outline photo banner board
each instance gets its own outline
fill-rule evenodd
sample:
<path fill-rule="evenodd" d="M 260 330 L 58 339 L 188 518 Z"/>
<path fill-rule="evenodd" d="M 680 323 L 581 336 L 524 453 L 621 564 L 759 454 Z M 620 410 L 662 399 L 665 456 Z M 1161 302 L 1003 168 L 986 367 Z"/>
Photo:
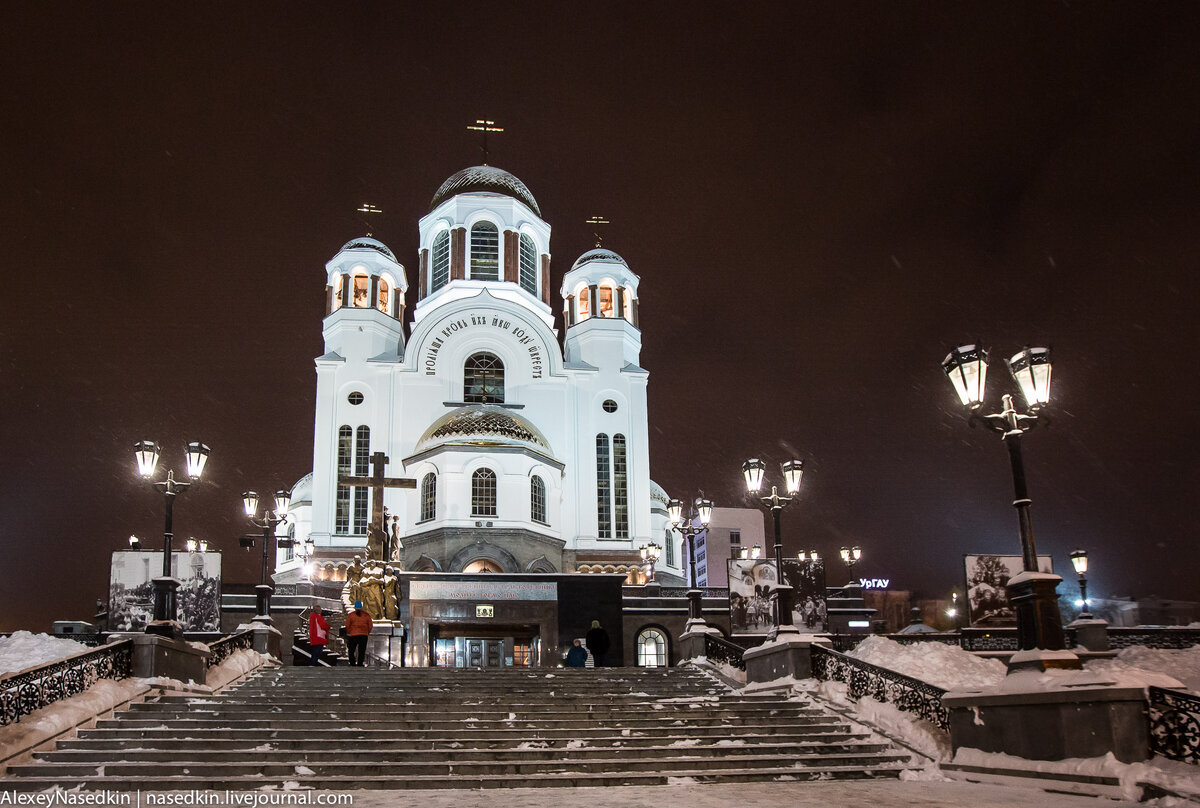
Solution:
<path fill-rule="evenodd" d="M 827 630 L 827 613 L 825 569 L 823 560 L 816 561 L 784 558 L 783 562 L 785 582 L 793 588 L 793 624 L 800 633 L 820 633 Z"/>
<path fill-rule="evenodd" d="M 728 563 L 731 635 L 766 635 L 773 626 L 770 593 L 777 587 L 777 574 L 773 559 L 730 559 Z"/>
<path fill-rule="evenodd" d="M 109 614 L 109 631 L 143 631 L 153 616 L 154 601 L 153 578 L 162 576 L 162 552 L 125 550 L 113 552 L 110 579 Z M 176 595 L 177 617 L 184 631 L 217 631 L 220 627 L 221 552 L 172 552 L 172 576 L 181 581 Z"/>
<path fill-rule="evenodd" d="M 1021 556 L 980 554 L 966 554 L 964 560 L 969 625 L 992 626 L 1011 626 L 1016 624 L 1015 612 L 1009 602 L 1006 587 L 1008 581 L 1023 570 L 1023 560 Z M 1052 558 L 1048 555 L 1038 555 L 1039 572 L 1053 573 Z"/>

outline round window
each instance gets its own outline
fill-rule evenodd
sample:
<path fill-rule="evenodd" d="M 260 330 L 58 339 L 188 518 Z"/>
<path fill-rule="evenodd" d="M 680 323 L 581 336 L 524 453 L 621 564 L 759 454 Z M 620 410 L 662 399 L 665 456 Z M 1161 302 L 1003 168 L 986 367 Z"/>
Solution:
<path fill-rule="evenodd" d="M 348 402 L 352 405 L 357 405 L 361 404 L 364 400 L 364 395 L 360 392 L 356 391 L 348 394 Z"/>
<path fill-rule="evenodd" d="M 602 406 L 605 412 L 611 413 L 616 411 L 618 407 L 617 403 L 613 399 L 608 399 L 603 402 Z"/>

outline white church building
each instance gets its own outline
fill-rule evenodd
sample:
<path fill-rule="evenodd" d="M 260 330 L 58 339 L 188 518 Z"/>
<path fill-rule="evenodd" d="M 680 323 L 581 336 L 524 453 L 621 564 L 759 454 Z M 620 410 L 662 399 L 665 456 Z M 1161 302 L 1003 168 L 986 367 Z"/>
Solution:
<path fill-rule="evenodd" d="M 301 544 L 310 537 L 316 549 L 308 572 L 313 580 L 340 581 L 354 555 L 366 555 L 369 520 L 377 510 L 372 487 L 341 483 L 341 478 L 370 476 L 373 453 L 388 457 L 384 475 L 403 487 L 378 488 L 399 540 L 390 557 L 403 571 L 438 573 L 625 573 L 631 585 L 645 581 L 639 548 L 652 542 L 664 546 L 657 577 L 683 582 L 687 568 L 677 540 L 669 540 L 665 492 L 650 479 L 647 400 L 648 371 L 640 365 L 639 277 L 617 253 L 598 248 L 577 257 L 551 299 L 551 230 L 530 190 L 516 177 L 495 167 L 477 166 L 455 173 L 434 193 L 428 214 L 417 222 L 420 248 L 415 260 L 416 300 L 410 329 L 405 325 L 409 272 L 386 245 L 370 237 L 348 241 L 325 265 L 324 353 L 315 359 L 317 384 L 312 473 L 295 483 L 287 532 Z M 279 552 L 276 582 L 300 581 L 304 559 L 288 547 Z M 555 307 L 561 307 L 565 334 L 555 329 Z"/>

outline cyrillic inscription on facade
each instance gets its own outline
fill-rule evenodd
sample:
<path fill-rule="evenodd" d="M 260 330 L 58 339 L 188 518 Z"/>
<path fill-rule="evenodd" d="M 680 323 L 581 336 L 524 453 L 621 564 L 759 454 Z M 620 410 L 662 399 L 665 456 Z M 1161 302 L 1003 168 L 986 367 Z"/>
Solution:
<path fill-rule="evenodd" d="M 494 328 L 511 334 L 526 352 L 530 361 L 532 379 L 539 379 L 543 377 L 544 359 L 541 345 L 533 333 L 523 326 L 512 322 L 501 316 L 483 313 L 465 315 L 445 325 L 427 345 L 423 359 L 423 365 L 426 375 L 436 375 L 438 354 L 449 338 L 459 332 L 467 329 Z"/>
<path fill-rule="evenodd" d="M 410 600 L 417 600 L 526 601 L 550 601 L 557 600 L 557 584 L 545 582 L 459 581 L 413 581 L 410 585 Z"/>

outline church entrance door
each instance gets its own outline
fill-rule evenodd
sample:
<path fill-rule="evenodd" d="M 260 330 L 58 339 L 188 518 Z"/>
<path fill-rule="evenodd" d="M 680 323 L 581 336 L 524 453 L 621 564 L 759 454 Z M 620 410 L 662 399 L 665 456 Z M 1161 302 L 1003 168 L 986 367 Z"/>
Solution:
<path fill-rule="evenodd" d="M 462 626 L 430 626 L 433 651 L 433 664 L 438 667 L 475 667 L 480 668 L 529 667 L 534 664 L 540 647 L 540 639 L 532 627 L 492 628 L 482 630 L 478 627 Z"/>

